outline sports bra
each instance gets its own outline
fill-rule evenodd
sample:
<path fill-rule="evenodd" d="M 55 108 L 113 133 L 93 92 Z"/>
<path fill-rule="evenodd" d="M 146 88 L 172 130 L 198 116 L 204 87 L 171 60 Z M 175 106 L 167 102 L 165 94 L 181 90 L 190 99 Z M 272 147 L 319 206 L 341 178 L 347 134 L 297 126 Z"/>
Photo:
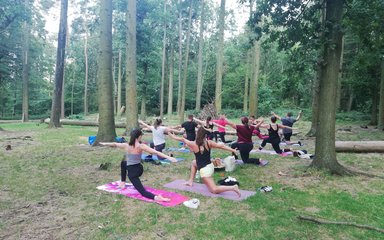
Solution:
<path fill-rule="evenodd" d="M 211 164 L 210 154 L 210 150 L 209 146 L 208 149 L 204 146 L 209 144 L 204 144 L 203 148 L 204 148 L 203 154 L 202 152 L 201 154 L 200 147 L 198 152 L 194 152 L 196 159 L 197 168 L 200 170 L 202 168 L 203 168 L 209 164 Z"/>

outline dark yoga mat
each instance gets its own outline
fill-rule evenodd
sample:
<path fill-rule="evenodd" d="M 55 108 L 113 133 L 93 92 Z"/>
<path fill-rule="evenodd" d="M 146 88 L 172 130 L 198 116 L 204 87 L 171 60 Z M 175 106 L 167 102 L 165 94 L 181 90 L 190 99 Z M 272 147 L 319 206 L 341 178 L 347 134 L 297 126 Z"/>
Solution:
<path fill-rule="evenodd" d="M 256 194 L 256 192 L 243 190 L 240 190 L 241 194 L 240 198 L 235 192 L 231 191 L 224 192 L 219 194 L 215 194 L 211 193 L 205 185 L 200 183 L 194 183 L 193 186 L 188 186 L 184 184 L 187 181 L 178 179 L 164 185 L 164 187 L 185 191 L 196 193 L 209 197 L 215 197 L 213 198 L 221 197 L 230 200 L 237 201 L 241 201 L 247 198 Z"/>

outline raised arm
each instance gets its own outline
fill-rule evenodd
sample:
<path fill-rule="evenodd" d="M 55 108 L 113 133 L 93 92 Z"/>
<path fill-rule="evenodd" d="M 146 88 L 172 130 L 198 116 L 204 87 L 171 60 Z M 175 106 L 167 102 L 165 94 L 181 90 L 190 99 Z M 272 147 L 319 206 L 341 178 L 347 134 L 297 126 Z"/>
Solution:
<path fill-rule="evenodd" d="M 190 141 L 186 139 L 183 137 L 176 136 L 174 133 L 169 133 L 168 136 L 173 139 L 177 141 L 183 142 L 184 143 L 188 146 L 193 146 L 194 142 L 192 141 Z"/>
<path fill-rule="evenodd" d="M 236 129 L 236 124 L 235 124 L 231 122 L 227 119 L 226 120 L 228 125 L 232 127 L 234 129 Z"/>
<path fill-rule="evenodd" d="M 205 122 L 201 120 L 194 117 L 193 120 L 199 124 L 203 126 L 205 125 Z"/>
<path fill-rule="evenodd" d="M 184 130 L 179 130 L 167 127 L 165 131 L 167 134 L 172 133 L 179 134 L 183 134 L 184 132 Z"/>
<path fill-rule="evenodd" d="M 150 126 L 143 121 L 142 120 L 138 120 L 139 124 L 145 127 L 146 128 L 148 128 L 150 130 L 151 129 Z"/>
<path fill-rule="evenodd" d="M 236 149 L 234 149 L 222 143 L 217 143 L 213 141 L 209 140 L 208 141 L 209 147 L 211 148 L 215 148 L 220 149 L 234 153 L 236 153 Z"/>
<path fill-rule="evenodd" d="M 217 123 L 213 122 L 212 121 L 213 125 L 217 126 L 215 127 L 220 127 L 228 130 L 229 129 L 225 126 L 223 126 Z"/>
<path fill-rule="evenodd" d="M 296 116 L 296 121 L 297 121 L 301 118 L 302 114 L 302 110 L 300 110 L 297 117 Z"/>
<path fill-rule="evenodd" d="M 173 157 L 167 155 L 161 152 L 157 151 L 156 150 L 151 148 L 145 144 L 140 144 L 139 147 L 144 151 L 148 153 L 157 155 L 163 158 L 165 158 L 171 161 L 172 162 L 177 162 L 177 160 Z"/>
<path fill-rule="evenodd" d="M 272 116 L 273 114 L 277 119 L 281 120 L 281 117 L 274 112 L 272 112 Z"/>
<path fill-rule="evenodd" d="M 279 128 L 284 128 L 293 130 L 294 128 L 280 124 L 277 124 Z"/>

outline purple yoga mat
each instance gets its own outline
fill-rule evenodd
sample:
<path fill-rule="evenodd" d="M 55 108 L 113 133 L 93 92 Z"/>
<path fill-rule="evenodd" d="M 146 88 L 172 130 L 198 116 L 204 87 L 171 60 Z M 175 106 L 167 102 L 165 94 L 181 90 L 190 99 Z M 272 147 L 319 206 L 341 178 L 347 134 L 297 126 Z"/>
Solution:
<path fill-rule="evenodd" d="M 260 153 L 264 154 L 277 155 L 277 153 L 273 150 L 264 150 L 266 149 L 259 150 L 254 149 L 253 151 L 252 149 L 250 153 Z M 282 152 L 284 153 L 278 155 L 282 156 L 288 156 L 293 155 L 293 152 Z"/>
<path fill-rule="evenodd" d="M 146 190 L 156 195 L 160 195 L 164 197 L 170 198 L 172 200 L 169 202 L 160 202 L 147 198 L 143 196 L 134 188 L 132 184 L 130 184 L 126 183 L 126 187 L 123 189 L 118 188 L 119 181 L 115 181 L 101 186 L 98 186 L 97 189 L 109 192 L 114 193 L 120 194 L 128 197 L 148 202 L 152 202 L 157 203 L 163 206 L 170 207 L 172 207 L 184 202 L 184 201 L 189 200 L 189 198 L 185 196 L 172 192 L 170 192 L 163 190 L 154 189 L 149 187 L 145 187 Z"/>
<path fill-rule="evenodd" d="M 215 194 L 211 193 L 205 185 L 200 183 L 194 183 L 193 186 L 189 186 L 185 185 L 186 180 L 182 180 L 178 179 L 164 185 L 164 187 L 168 187 L 167 188 L 180 190 L 187 191 L 195 193 L 198 193 L 208 197 L 221 197 L 230 200 L 237 201 L 241 201 L 247 198 L 256 194 L 256 192 L 243 190 L 240 190 L 241 194 L 240 198 L 235 192 L 231 191 L 224 192 L 219 194 Z"/>

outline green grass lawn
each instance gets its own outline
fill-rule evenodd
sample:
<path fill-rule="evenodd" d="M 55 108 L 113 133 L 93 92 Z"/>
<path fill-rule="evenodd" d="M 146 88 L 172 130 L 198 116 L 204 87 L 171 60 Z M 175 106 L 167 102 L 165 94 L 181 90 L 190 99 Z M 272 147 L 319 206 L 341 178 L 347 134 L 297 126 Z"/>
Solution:
<path fill-rule="evenodd" d="M 384 228 L 384 185 L 382 179 L 359 176 L 349 177 L 333 176 L 321 171 L 307 168 L 311 161 L 292 157 L 283 157 L 267 155 L 258 155 L 264 159 L 268 159 L 271 163 L 263 168 L 249 165 L 237 167 L 230 175 L 239 179 L 241 189 L 255 191 L 261 186 L 268 185 L 273 186 L 273 191 L 269 193 L 260 192 L 244 201 L 236 202 L 218 198 L 209 198 L 193 193 L 177 191 L 186 196 L 200 199 L 202 205 L 196 210 L 187 208 L 182 205 L 169 209 L 153 203 L 148 203 L 97 190 L 97 186 L 119 179 L 120 163 L 123 153 L 116 149 L 103 147 L 90 147 L 87 143 L 87 137 L 97 133 L 97 127 L 87 127 L 65 126 L 59 129 L 48 129 L 47 125 L 32 123 L 9 123 L 0 125 L 5 131 L 0 131 L 0 239 L 384 239 L 384 234 L 374 231 L 349 226 L 329 225 L 319 225 L 298 220 L 299 214 L 332 221 L 352 222 Z M 178 157 L 187 159 L 176 164 L 158 166 L 144 162 L 143 184 L 164 190 L 163 185 L 175 179 L 187 179 L 189 175 L 189 166 L 194 155 L 185 153 L 177 153 Z M 337 156 L 340 163 L 348 167 L 383 176 L 384 155 L 375 153 L 369 154 L 345 154 L 340 152 Z M 350 123 L 352 132 L 337 131 L 337 140 L 384 140 L 384 134 L 374 129 L 364 129 Z M 302 140 L 305 144 L 303 148 L 314 154 L 314 139 L 303 137 L 311 124 L 300 120 L 295 127 L 299 128 L 301 133 L 294 138 Z M 109 170 L 99 170 L 100 164 L 110 162 L 112 166 Z M 213 156 L 226 157 L 228 153 L 215 150 Z M 169 140 L 167 146 L 178 146 L 177 142 Z M 145 134 L 145 139 L 149 141 L 152 134 Z M 217 172 L 214 179 L 218 180 L 222 177 Z M 12 150 L 5 150 L 6 145 L 11 145 Z M 117 133 L 122 134 L 124 130 L 118 128 Z M 338 124 L 337 129 L 345 127 Z"/>

